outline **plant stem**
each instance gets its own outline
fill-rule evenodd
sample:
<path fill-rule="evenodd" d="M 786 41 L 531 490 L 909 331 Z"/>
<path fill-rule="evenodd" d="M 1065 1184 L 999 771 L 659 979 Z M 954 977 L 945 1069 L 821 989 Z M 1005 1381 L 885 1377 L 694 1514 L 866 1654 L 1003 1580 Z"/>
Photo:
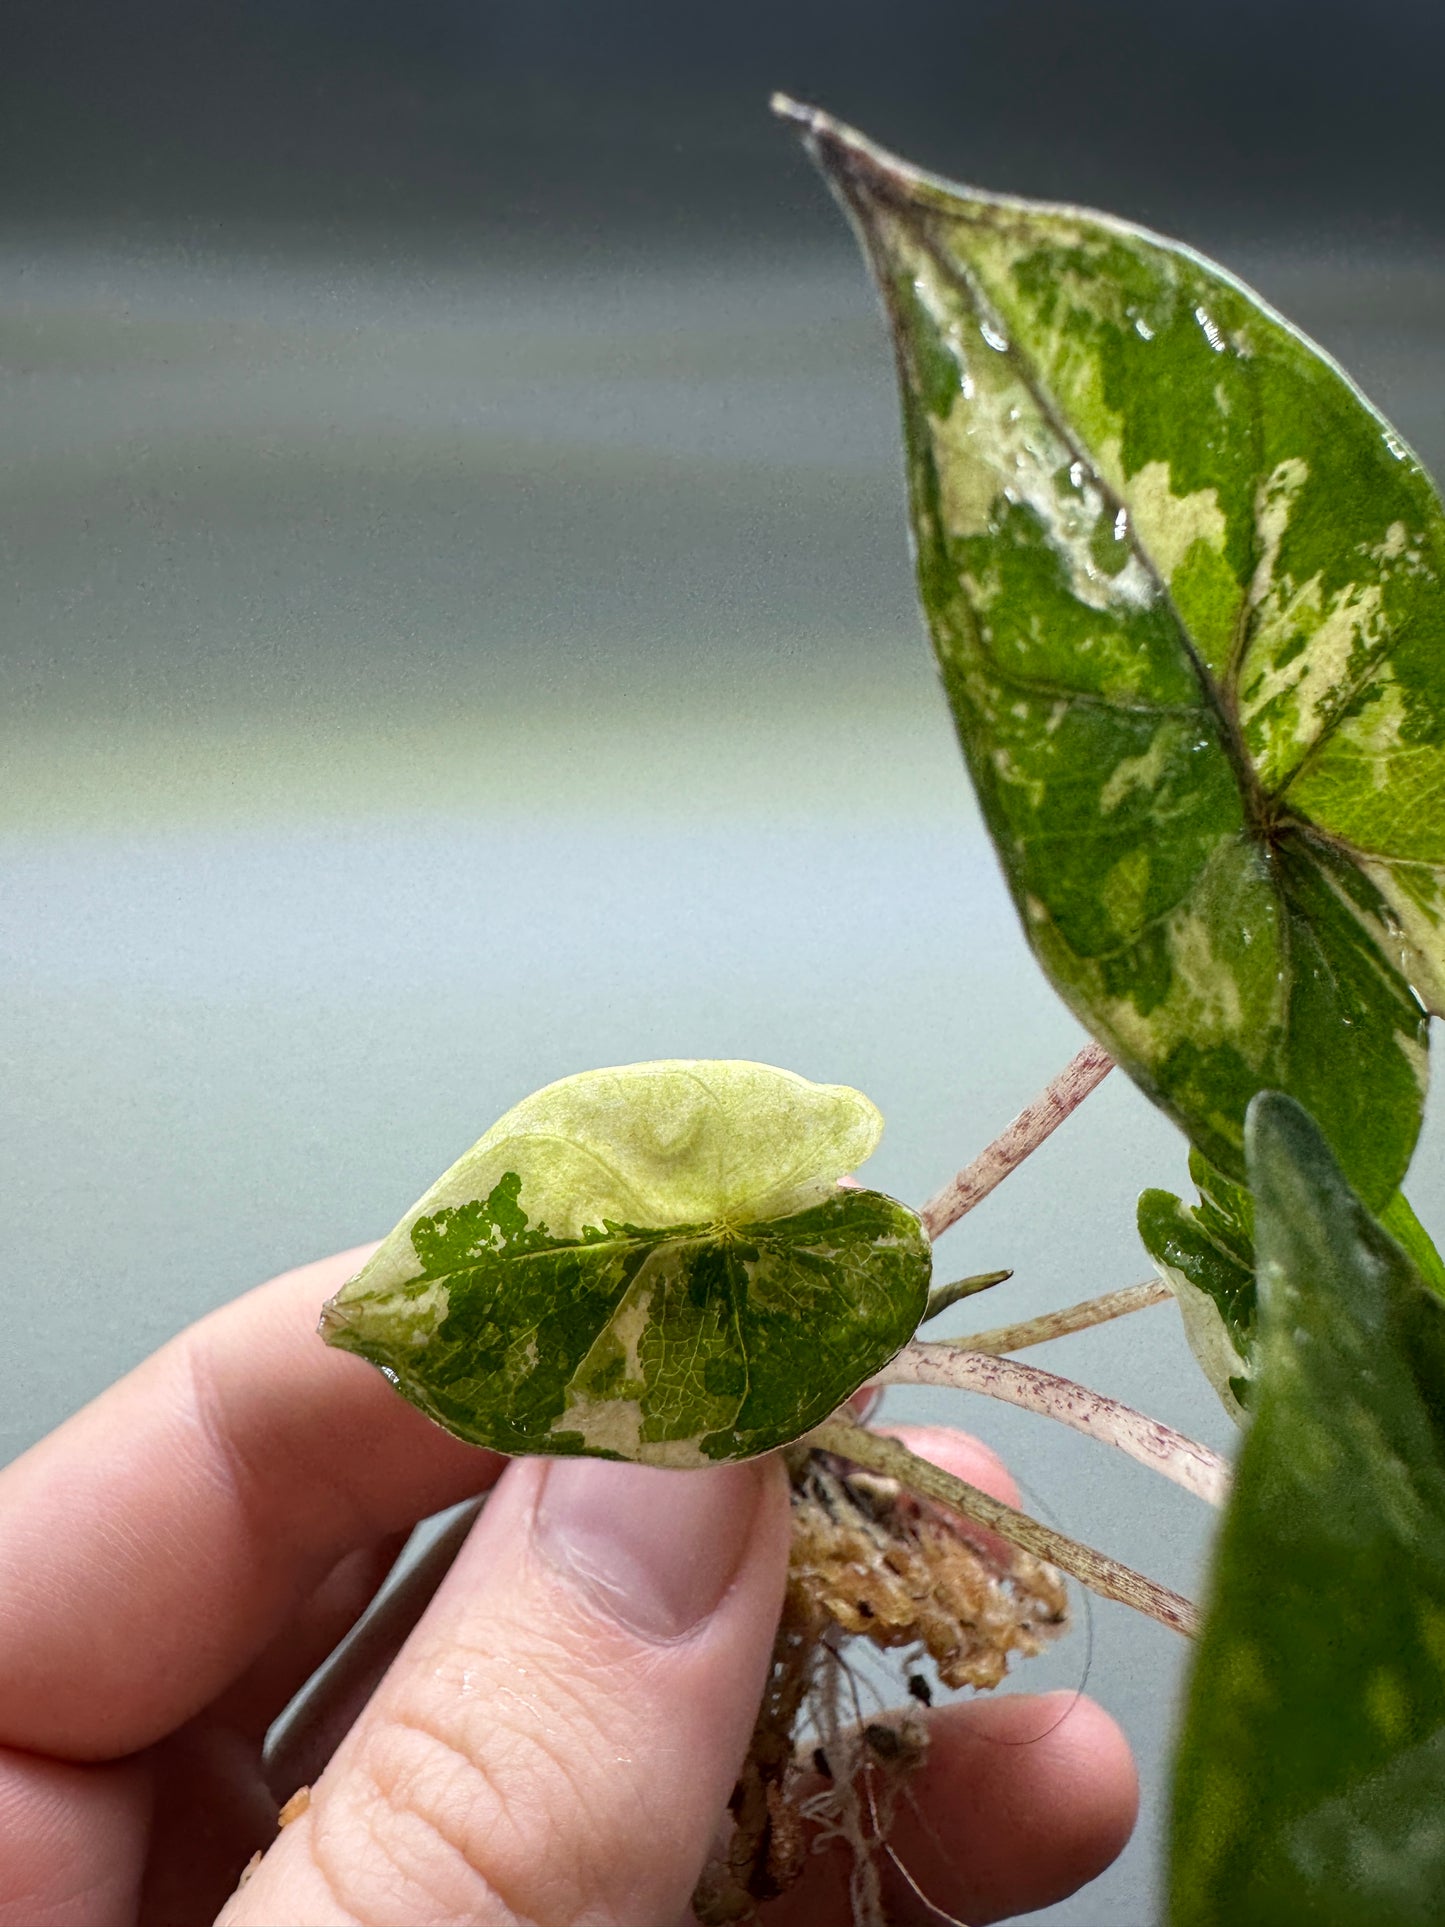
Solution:
<path fill-rule="evenodd" d="M 891 1478 L 914 1493 L 938 1503 L 1070 1574 L 1098 1595 L 1127 1604 L 1173 1630 L 1193 1638 L 1199 1630 L 1199 1610 L 1186 1599 L 1081 1542 L 1072 1540 L 909 1451 L 898 1441 L 842 1419 L 831 1418 L 808 1435 L 808 1444 Z"/>
<path fill-rule="evenodd" d="M 940 1315 L 954 1304 L 1011 1278 L 1013 1274 L 1011 1268 L 992 1272 L 977 1274 L 931 1289 L 921 1323 L 926 1323 Z"/>
<path fill-rule="evenodd" d="M 961 1337 L 953 1337 L 937 1341 L 959 1350 L 1001 1355 L 1084 1330 L 1158 1303 L 1172 1301 L 1173 1293 L 1157 1279 L 1111 1292 L 1029 1320 Z"/>
<path fill-rule="evenodd" d="M 1090 1042 L 1012 1122 L 995 1140 L 921 1208 L 919 1215 L 928 1236 L 934 1240 L 975 1207 L 986 1196 L 1063 1122 L 1114 1066 L 1112 1058 L 1096 1043 Z"/>
<path fill-rule="evenodd" d="M 1111 1398 L 1068 1379 L 1012 1359 L 965 1351 L 949 1343 L 932 1344 L 915 1342 L 908 1345 L 870 1382 L 877 1385 L 928 1384 L 981 1393 L 1047 1417 L 1113 1446 L 1214 1505 L 1222 1505 L 1229 1491 L 1230 1471 L 1227 1462 L 1212 1449 Z"/>

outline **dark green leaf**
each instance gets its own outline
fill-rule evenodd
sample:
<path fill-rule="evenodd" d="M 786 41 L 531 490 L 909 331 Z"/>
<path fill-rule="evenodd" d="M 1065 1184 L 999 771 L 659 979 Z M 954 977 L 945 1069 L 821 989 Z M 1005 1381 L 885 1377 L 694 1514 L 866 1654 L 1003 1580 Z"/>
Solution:
<path fill-rule="evenodd" d="M 1170 1919 L 1179 1927 L 1428 1927 L 1440 1919 L 1445 1887 L 1445 1310 L 1408 1258 L 1351 1193 L 1315 1124 L 1287 1097 L 1266 1093 L 1252 1105 L 1247 1140 L 1257 1219 L 1260 1301 L 1252 1416 L 1217 1554 L 1212 1601 L 1192 1680 L 1174 1791 Z"/>
<path fill-rule="evenodd" d="M 873 1150 L 882 1122 L 861 1094 L 753 1064 L 672 1061 L 583 1074 L 549 1087 L 510 1111 L 406 1216 L 362 1272 L 324 1310 L 323 1335 L 379 1365 L 408 1398 L 458 1436 L 510 1453 L 594 1454 L 680 1467 L 753 1456 L 788 1442 L 823 1420 L 914 1334 L 927 1302 L 931 1252 L 916 1215 L 880 1194 L 836 1182 Z"/>
<path fill-rule="evenodd" d="M 921 174 L 833 122 L 788 104 L 857 225 L 892 316 L 901 382 L 920 588 L 950 703 L 982 805 L 1030 940 L 1057 988 L 1096 1036 L 1223 1172 L 1243 1179 L 1243 1114 L 1257 1089 L 1282 1088 L 1311 1109 L 1366 1201 L 1380 1206 L 1402 1179 L 1422 1114 L 1428 1009 L 1445 1010 L 1445 517 L 1417 460 L 1330 360 L 1227 274 L 1186 249 L 1107 217 L 956 188 Z"/>

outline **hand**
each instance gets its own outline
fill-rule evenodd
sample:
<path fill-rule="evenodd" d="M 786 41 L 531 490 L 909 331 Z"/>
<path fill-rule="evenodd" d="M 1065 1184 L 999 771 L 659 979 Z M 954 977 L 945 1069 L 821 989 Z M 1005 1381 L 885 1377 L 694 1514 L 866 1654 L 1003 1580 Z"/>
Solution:
<path fill-rule="evenodd" d="M 770 1651 L 786 1566 L 789 1504 L 776 1460 L 686 1474 L 581 1460 L 507 1462 L 450 1438 L 398 1398 L 374 1370 L 313 1338 L 317 1309 L 365 1255 L 353 1251 L 283 1276 L 191 1328 L 0 1475 L 0 1927 L 195 1927 L 219 1914 L 224 1927 L 540 1922 L 669 1927 L 690 1919 L 688 1900 L 745 1750 Z M 964 1701 L 934 1711 L 930 1753 L 893 1845 L 931 1900 L 976 1925 L 1059 1899 L 1106 1866 L 1127 1839 L 1137 1804 L 1133 1766 L 1119 1730 L 1091 1703 L 1066 1696 Z M 309 1810 L 280 1833 L 260 1754 L 266 1728 L 369 1601 L 413 1521 L 490 1486 L 493 1494 L 436 1596 L 313 1789 Z M 770 1926 L 846 1923 L 847 1857 L 832 1849 L 764 1916 Z M 909 1441 L 969 1479 L 1012 1499 L 1008 1477 L 982 1446 L 943 1432 Z M 905 1883 L 890 1875 L 890 1920 L 930 1918 Z M 267 1856 L 229 1901 L 243 1866 L 263 1846 Z"/>

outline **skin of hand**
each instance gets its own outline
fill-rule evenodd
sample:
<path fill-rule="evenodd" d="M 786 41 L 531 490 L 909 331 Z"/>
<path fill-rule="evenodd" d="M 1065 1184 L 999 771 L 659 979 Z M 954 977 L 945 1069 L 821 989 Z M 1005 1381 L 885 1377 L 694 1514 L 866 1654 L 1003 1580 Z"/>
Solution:
<path fill-rule="evenodd" d="M 355 1250 L 284 1275 L 190 1328 L 0 1474 L 0 1927 L 322 1927 L 478 1927 L 514 1923 L 679 1927 L 750 1737 L 784 1584 L 788 1534 L 787 1483 L 776 1459 L 683 1474 L 588 1460 L 502 1460 L 437 1430 L 359 1359 L 324 1347 L 313 1335 L 318 1308 L 367 1255 Z M 1124 1846 L 1137 1810 L 1135 1771 L 1123 1735 L 1092 1702 L 1066 1694 L 957 1702 L 931 1712 L 931 1745 L 892 1845 L 930 1901 L 975 1926 L 1052 1903 L 1099 1873 Z M 365 1607 L 414 1521 L 488 1488 L 492 1495 L 442 1585 L 313 1787 L 308 1811 L 277 1834 L 277 1804 L 295 1789 L 267 1786 L 260 1749 L 270 1723 Z M 849 1857 L 837 1847 L 814 1856 L 799 1887 L 763 1911 L 767 1927 L 846 1927 Z M 985 1448 L 954 1433 L 909 1432 L 908 1443 L 1003 1498 L 1015 1498 L 1007 1473 Z M 938 1919 L 890 1868 L 887 1917 L 902 1923 Z M 238 1892 L 238 1874 L 258 1848 L 270 1849 Z"/>

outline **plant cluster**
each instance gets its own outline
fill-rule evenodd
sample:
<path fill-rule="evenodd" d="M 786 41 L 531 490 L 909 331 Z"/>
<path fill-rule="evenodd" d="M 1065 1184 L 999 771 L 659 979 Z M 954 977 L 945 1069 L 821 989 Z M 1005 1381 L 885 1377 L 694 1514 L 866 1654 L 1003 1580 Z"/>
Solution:
<path fill-rule="evenodd" d="M 1445 1013 L 1445 514 L 1418 460 L 1330 359 L 1228 274 L 1190 251 L 1112 218 L 954 187 L 918 172 L 818 112 L 781 100 L 858 230 L 893 325 L 921 597 L 960 743 L 1027 938 L 1048 978 L 1096 1041 L 1005 1134 L 920 1212 L 839 1181 L 870 1153 L 880 1122 L 866 1098 L 752 1064 L 662 1063 L 571 1077 L 511 1111 L 421 1201 L 323 1316 L 326 1336 L 378 1362 L 406 1396 L 463 1436 L 513 1452 L 589 1452 L 687 1467 L 793 1445 L 798 1527 L 790 1601 L 728 1863 L 708 1889 L 708 1918 L 730 1918 L 784 1882 L 798 1843 L 792 1723 L 845 1634 L 928 1651 L 948 1679 L 987 1684 L 1061 1616 L 1047 1562 L 1199 1639 L 1176 1763 L 1170 1846 L 1171 1927 L 1404 1926 L 1438 1917 L 1445 1880 L 1445 1267 L 1400 1190 L 1422 1122 L 1431 1014 Z M 963 1340 L 920 1342 L 920 1323 L 998 1275 L 930 1288 L 930 1248 L 1116 1065 L 1188 1135 L 1197 1201 L 1145 1190 L 1138 1225 L 1161 1282 Z M 912 1456 L 845 1407 L 860 1386 L 949 1384 L 1018 1402 L 1104 1437 L 1225 1510 L 1204 1610 Z M 1196 1357 L 1242 1434 L 1236 1467 L 1160 1422 L 1011 1356 L 1031 1343 L 1138 1309 L 1174 1295 Z M 834 1721 L 827 1779 L 908 1751 L 904 1726 L 845 1742 Z M 1020 1549 L 991 1568 L 948 1521 L 962 1517 Z"/>

